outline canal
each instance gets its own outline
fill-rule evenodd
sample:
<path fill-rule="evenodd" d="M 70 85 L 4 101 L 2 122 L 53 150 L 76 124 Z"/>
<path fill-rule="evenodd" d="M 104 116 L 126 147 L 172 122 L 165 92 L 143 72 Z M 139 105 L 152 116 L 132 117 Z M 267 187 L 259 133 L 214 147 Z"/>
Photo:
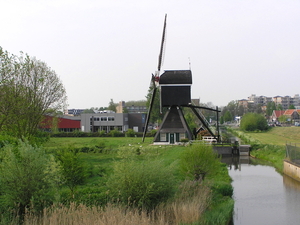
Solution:
<path fill-rule="evenodd" d="M 235 201 L 234 212 L 231 224 L 238 225 L 277 225 L 275 224 L 282 225 L 282 224 L 289 225 L 300 224 L 300 183 L 284 175 L 279 174 L 274 168 L 259 160 L 246 156 L 240 157 L 231 157 L 227 158 L 223 157 L 222 161 L 227 164 L 228 168 L 229 174 L 233 180 L 232 185 L 234 189 L 234 193 L 233 197 Z"/>

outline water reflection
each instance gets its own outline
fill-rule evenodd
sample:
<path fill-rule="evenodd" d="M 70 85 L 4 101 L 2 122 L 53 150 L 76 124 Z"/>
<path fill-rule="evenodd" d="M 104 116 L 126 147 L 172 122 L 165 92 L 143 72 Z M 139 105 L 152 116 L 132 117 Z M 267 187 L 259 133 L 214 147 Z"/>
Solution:
<path fill-rule="evenodd" d="M 300 183 L 286 176 L 279 174 L 275 169 L 264 162 L 247 156 L 243 157 L 235 157 L 223 158 L 222 161 L 228 165 L 229 174 L 233 180 L 232 184 L 234 189 L 234 198 L 235 202 L 233 220 L 233 224 L 241 224 L 245 225 L 250 224 L 261 224 L 265 225 L 270 224 L 299 224 L 300 218 Z"/>

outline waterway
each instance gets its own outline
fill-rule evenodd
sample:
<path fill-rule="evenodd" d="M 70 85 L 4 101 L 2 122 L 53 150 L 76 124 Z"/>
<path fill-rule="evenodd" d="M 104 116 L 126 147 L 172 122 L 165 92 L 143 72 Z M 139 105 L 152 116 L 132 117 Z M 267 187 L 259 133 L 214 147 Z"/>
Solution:
<path fill-rule="evenodd" d="M 279 174 L 274 168 L 262 161 L 246 156 L 245 157 L 223 158 L 222 161 L 227 163 L 229 174 L 233 180 L 232 184 L 234 189 L 234 193 L 233 197 L 235 201 L 234 212 L 232 219 L 232 224 L 237 225 L 284 225 L 291 225 L 300 224 L 300 183 L 287 176 Z"/>

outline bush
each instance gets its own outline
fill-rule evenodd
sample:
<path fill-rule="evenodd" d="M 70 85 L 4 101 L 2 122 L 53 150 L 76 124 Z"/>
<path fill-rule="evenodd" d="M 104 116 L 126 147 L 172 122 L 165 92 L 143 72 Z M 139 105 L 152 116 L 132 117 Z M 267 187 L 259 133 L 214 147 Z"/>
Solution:
<path fill-rule="evenodd" d="M 209 174 L 214 172 L 218 167 L 220 163 L 217 153 L 214 152 L 211 145 L 203 144 L 205 143 L 202 143 L 198 144 L 194 144 L 190 147 L 185 149 L 180 160 L 180 167 L 182 172 L 189 177 L 194 179 L 195 180 L 200 181 L 205 179 L 205 176 Z"/>
<path fill-rule="evenodd" d="M 109 136 L 114 137 L 120 137 L 122 134 L 119 130 L 115 129 L 113 131 L 112 129 L 109 133 Z"/>
<path fill-rule="evenodd" d="M 268 130 L 268 126 L 266 118 L 261 114 L 253 113 L 246 113 L 242 118 L 240 125 L 241 130 L 248 131 L 254 131 L 259 130 L 261 131 Z"/>
<path fill-rule="evenodd" d="M 133 129 L 128 129 L 125 134 L 126 134 L 127 137 L 133 137 L 137 134 L 136 133 Z"/>
<path fill-rule="evenodd" d="M 130 160 L 122 160 L 114 164 L 114 174 L 110 178 L 107 183 L 108 188 L 112 198 L 117 199 L 126 205 L 140 207 L 138 208 L 152 209 L 160 203 L 165 201 L 173 195 L 174 185 L 174 179 L 171 172 L 169 168 L 164 167 L 161 161 L 152 161 L 142 162 Z"/>
<path fill-rule="evenodd" d="M 56 155 L 56 159 L 60 162 L 61 168 L 61 172 L 63 180 L 66 186 L 70 189 L 71 193 L 72 196 L 77 186 L 85 183 L 86 179 L 88 176 L 88 168 L 85 164 L 83 160 L 81 159 L 80 154 L 76 149 L 70 147 L 68 148 L 57 151 Z"/>
<path fill-rule="evenodd" d="M 60 181 L 58 173 L 59 167 L 51 157 L 45 153 L 43 149 L 29 145 L 28 143 L 19 142 L 18 146 L 10 145 L 6 145 L 3 149 L 0 162 L 0 193 L 2 193 L 0 200 L 1 202 L 1 211 L 6 211 L 10 208 L 17 207 L 17 211 L 21 215 L 25 214 L 25 209 L 34 206 L 34 210 L 40 211 L 45 207 L 52 203 L 54 199 L 54 192 L 55 184 Z"/>
<path fill-rule="evenodd" d="M 4 146 L 9 144 L 16 145 L 18 144 L 18 139 L 14 137 L 7 135 L 0 135 L 0 148 L 4 147 Z"/>

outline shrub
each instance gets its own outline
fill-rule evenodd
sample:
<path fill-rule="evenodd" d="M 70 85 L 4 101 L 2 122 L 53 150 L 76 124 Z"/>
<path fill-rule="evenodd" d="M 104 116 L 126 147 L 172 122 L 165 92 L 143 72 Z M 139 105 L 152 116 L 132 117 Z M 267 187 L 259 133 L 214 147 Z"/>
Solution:
<path fill-rule="evenodd" d="M 7 211 L 10 208 L 17 207 L 17 210 L 21 216 L 25 213 L 25 209 L 30 206 L 34 206 L 34 210 L 40 211 L 54 200 L 54 191 L 55 183 L 60 181 L 58 173 L 59 167 L 51 157 L 45 153 L 45 151 L 41 148 L 32 146 L 27 143 L 19 142 L 18 146 L 6 145 L 3 149 L 0 162 L 0 180 L 1 184 L 0 187 L 2 195 L 0 200 L 1 202 L 1 210 Z"/>
<path fill-rule="evenodd" d="M 76 149 L 69 147 L 68 148 L 60 150 L 57 151 L 56 156 L 57 160 L 60 162 L 61 168 L 62 177 L 64 182 L 71 192 L 71 195 L 73 195 L 75 190 L 78 185 L 84 184 L 88 175 L 87 167 L 82 159 L 81 160 L 80 154 Z"/>
<path fill-rule="evenodd" d="M 194 144 L 190 147 L 185 149 L 180 159 L 180 168 L 183 173 L 189 177 L 194 179 L 195 180 L 199 181 L 204 180 L 205 176 L 208 174 L 212 173 L 218 168 L 220 161 L 219 161 L 217 153 L 214 152 L 211 145 L 209 145 L 202 143 L 198 143 L 200 144 Z"/>
<path fill-rule="evenodd" d="M 137 134 L 136 133 L 133 129 L 128 129 L 125 134 L 126 134 L 127 137 L 133 137 Z"/>
<path fill-rule="evenodd" d="M 109 136 L 114 137 L 120 137 L 122 134 L 119 130 L 115 129 L 113 131 L 112 129 L 109 133 Z"/>
<path fill-rule="evenodd" d="M 240 125 L 241 130 L 248 131 L 254 131 L 259 130 L 261 131 L 268 130 L 268 126 L 266 118 L 261 114 L 253 113 L 246 113 L 242 118 Z"/>
<path fill-rule="evenodd" d="M 4 147 L 4 146 L 9 144 L 16 145 L 18 144 L 18 139 L 14 137 L 7 135 L 0 135 L 0 148 Z"/>
<path fill-rule="evenodd" d="M 174 185 L 174 179 L 171 172 L 169 168 L 164 167 L 161 161 L 152 161 L 142 162 L 130 160 L 124 160 L 114 163 L 114 174 L 110 178 L 107 183 L 107 185 L 111 194 L 111 197 L 118 199 L 123 203 L 130 206 L 136 206 L 140 208 L 153 209 L 157 205 L 162 202 L 166 200 L 173 195 Z"/>

